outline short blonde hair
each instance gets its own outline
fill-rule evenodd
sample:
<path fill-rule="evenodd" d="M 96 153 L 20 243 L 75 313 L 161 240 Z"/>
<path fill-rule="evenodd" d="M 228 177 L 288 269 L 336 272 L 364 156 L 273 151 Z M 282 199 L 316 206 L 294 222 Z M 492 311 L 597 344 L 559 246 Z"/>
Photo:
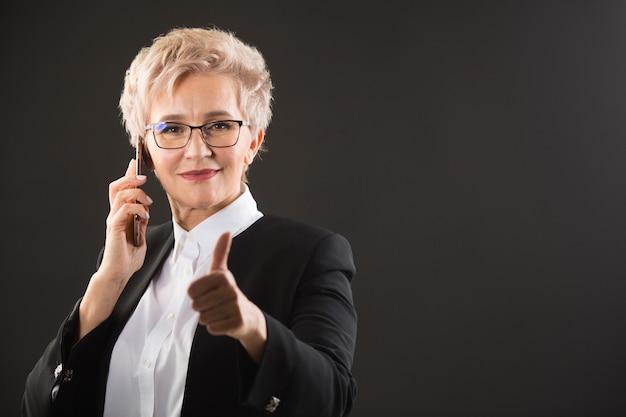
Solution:
<path fill-rule="evenodd" d="M 176 28 L 155 38 L 151 46 L 142 48 L 136 56 L 125 74 L 124 86 L 119 102 L 123 124 L 128 134 L 131 145 L 136 146 L 136 137 L 144 137 L 148 114 L 152 100 L 158 95 L 164 92 L 172 92 L 177 81 L 188 74 L 207 73 L 231 76 L 239 87 L 238 98 L 239 106 L 256 136 L 260 130 L 266 131 L 272 116 L 272 95 L 273 85 L 263 56 L 256 48 L 243 42 L 230 32 L 215 28 Z"/>

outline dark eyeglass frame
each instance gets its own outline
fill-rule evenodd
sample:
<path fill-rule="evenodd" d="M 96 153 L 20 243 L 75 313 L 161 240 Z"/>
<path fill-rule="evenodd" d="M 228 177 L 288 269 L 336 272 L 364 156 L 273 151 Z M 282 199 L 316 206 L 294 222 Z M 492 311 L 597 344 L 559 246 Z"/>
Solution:
<path fill-rule="evenodd" d="M 154 141 L 158 148 L 165 149 L 181 149 L 186 147 L 189 143 L 194 129 L 199 129 L 203 141 L 209 148 L 226 148 L 234 146 L 238 143 L 242 126 L 250 126 L 249 122 L 241 120 L 235 120 L 227 119 L 225 120 L 219 120 L 210 122 L 197 126 L 193 126 L 178 122 L 171 122 L 161 121 L 148 124 L 145 128 L 147 130 L 152 130 Z M 189 135 L 184 145 L 176 147 L 162 147 L 156 138 L 156 134 L 154 128 L 159 125 L 169 123 L 185 126 L 190 128 Z M 206 126 L 218 124 L 225 122 L 233 122 L 238 124 L 239 128 L 237 133 L 237 137 L 234 143 L 230 145 L 212 145 L 208 143 L 207 137 L 203 131 Z"/>

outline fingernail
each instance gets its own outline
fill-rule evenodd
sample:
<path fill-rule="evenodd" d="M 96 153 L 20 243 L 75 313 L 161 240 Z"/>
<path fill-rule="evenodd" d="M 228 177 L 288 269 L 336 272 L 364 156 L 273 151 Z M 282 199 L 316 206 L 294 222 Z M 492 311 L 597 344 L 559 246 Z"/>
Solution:
<path fill-rule="evenodd" d="M 136 176 L 137 180 L 145 180 L 147 178 L 146 175 L 143 175 L 141 174 Z"/>
<path fill-rule="evenodd" d="M 146 194 L 147 201 L 151 204 L 153 203 L 153 200 L 147 195 Z"/>

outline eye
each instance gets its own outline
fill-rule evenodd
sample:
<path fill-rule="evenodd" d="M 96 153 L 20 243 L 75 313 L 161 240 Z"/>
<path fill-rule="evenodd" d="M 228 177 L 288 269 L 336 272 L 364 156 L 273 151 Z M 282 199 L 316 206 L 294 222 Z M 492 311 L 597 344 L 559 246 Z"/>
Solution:
<path fill-rule="evenodd" d="M 214 134 L 227 131 L 232 129 L 235 127 L 236 123 L 231 121 L 218 121 L 207 124 L 204 129 L 206 133 Z"/>
<path fill-rule="evenodd" d="M 168 122 L 165 122 L 160 124 L 155 127 L 155 131 L 162 134 L 169 135 L 179 135 L 185 133 L 185 126 L 180 124 Z"/>

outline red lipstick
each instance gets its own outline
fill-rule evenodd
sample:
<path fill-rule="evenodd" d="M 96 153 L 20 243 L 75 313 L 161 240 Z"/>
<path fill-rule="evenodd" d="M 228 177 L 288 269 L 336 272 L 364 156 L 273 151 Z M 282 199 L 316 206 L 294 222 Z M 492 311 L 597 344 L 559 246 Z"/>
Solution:
<path fill-rule="evenodd" d="M 204 181 L 208 180 L 216 175 L 220 170 L 208 169 L 202 169 L 200 170 L 192 170 L 180 173 L 180 176 L 184 179 L 190 181 Z"/>

